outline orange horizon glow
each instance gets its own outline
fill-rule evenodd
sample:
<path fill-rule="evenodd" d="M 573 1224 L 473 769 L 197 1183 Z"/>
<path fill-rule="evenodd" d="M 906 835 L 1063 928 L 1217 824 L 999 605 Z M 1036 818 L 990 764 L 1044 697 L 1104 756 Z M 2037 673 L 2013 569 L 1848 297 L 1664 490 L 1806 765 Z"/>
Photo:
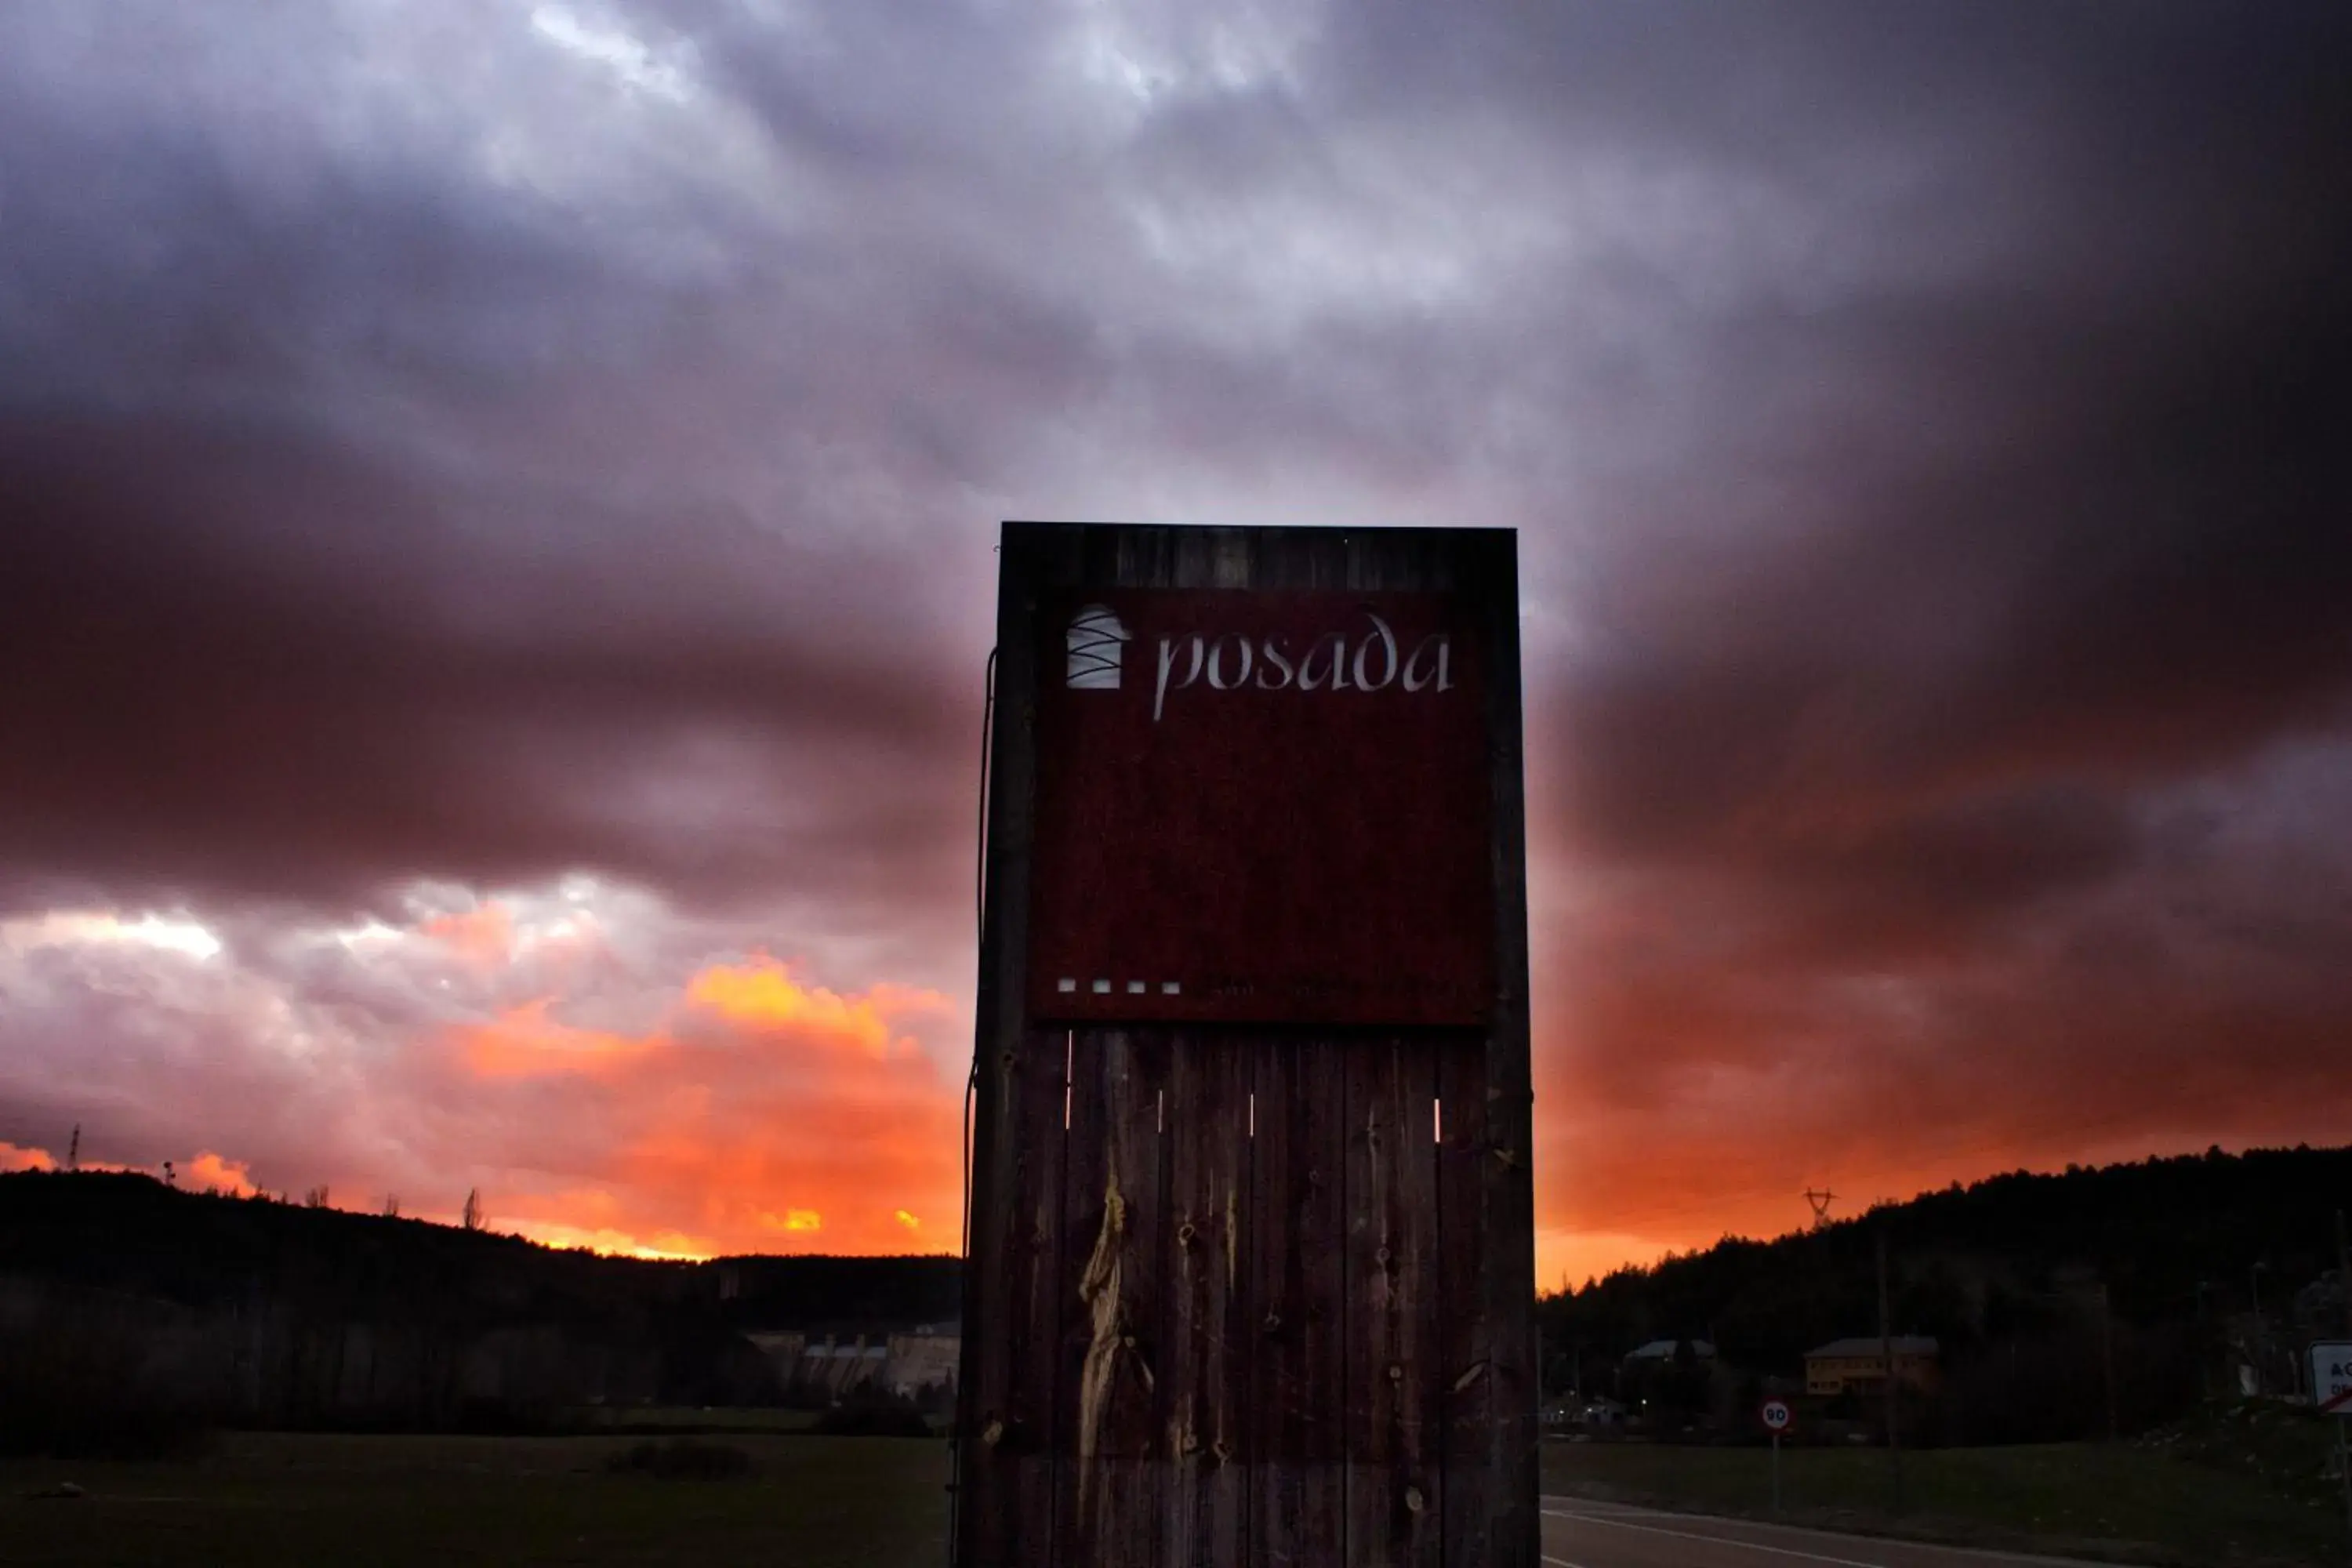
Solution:
<path fill-rule="evenodd" d="M 748 1232 L 737 1227 L 702 1232 L 630 1222 L 627 1196 L 599 1189 L 503 1202 L 494 1190 L 482 1194 L 489 1211 L 488 1228 L 548 1247 L 642 1260 L 699 1263 L 730 1257 L 803 1255 L 856 1257 L 955 1256 L 954 1247 L 915 1248 L 923 1221 L 904 1208 L 888 1212 L 888 1230 L 869 1223 L 845 1233 L 834 1231 L 821 1210 L 760 1211 Z M 1710 1226 L 1678 1236 L 1549 1227 L 1538 1231 L 1536 1284 L 1539 1296 L 1573 1289 L 1622 1270 L 1649 1268 L 1671 1258 L 1699 1253 L 1727 1238 L 1770 1241 L 1805 1228 L 1801 1223 Z M 181 1189 L 247 1198 L 263 1192 L 243 1163 L 204 1150 L 175 1166 Z M 2053 1174 L 2062 1164 L 1993 1161 L 1978 1170 L 1842 1208 L 1832 1218 L 1851 1218 L 1878 1203 L 1899 1203 L 1942 1188 L 2022 1169 Z M 0 1173 L 63 1171 L 63 1159 L 44 1148 L 0 1142 Z M 157 1169 L 84 1160 L 79 1171 L 155 1175 Z M 455 1226 L 461 1218 L 455 1209 L 407 1212 L 408 1219 Z M 781 1237 L 824 1238 L 826 1245 L 777 1250 L 772 1244 Z M 369 1214 L 371 1205 L 330 1203 L 326 1206 L 351 1213 Z M 2185 1152 L 2151 1150 L 2140 1157 Z M 1761 1215 L 1767 1199 L 1747 1207 Z"/>
<path fill-rule="evenodd" d="M 702 963 L 668 984 L 626 986 L 622 1012 L 593 987 L 612 954 L 595 921 L 573 908 L 531 921 L 488 900 L 464 912 L 369 930 L 366 953 L 420 952 L 443 973 L 451 952 L 479 967 L 487 995 L 523 996 L 436 1028 L 388 1059 L 390 1104 L 431 1111 L 394 1128 L 386 1162 L 271 1178 L 272 1190 L 301 1192 L 326 1176 L 352 1213 L 378 1209 L 360 1194 L 406 1191 L 408 1217 L 457 1224 L 464 1194 L 478 1190 L 490 1229 L 612 1256 L 688 1260 L 759 1254 L 946 1255 L 955 1250 L 962 1211 L 961 1061 L 970 1023 L 963 1004 L 939 991 L 886 982 L 854 990 L 814 984 L 795 963 L 758 951 Z M 1846 1195 L 1832 1217 L 2000 1173 L 2178 1153 L 2190 1142 L 2152 1133 L 2087 1143 L 2056 1125 L 2032 1131 L 1958 1123 L 1923 1111 L 1858 1123 L 1795 1079 L 1745 1068 L 1710 1035 L 1665 1056 L 1704 1064 L 1679 1072 L 1667 1116 L 1551 1116 L 1538 1125 L 1537 1284 L 1546 1293 L 1741 1236 L 1764 1240 L 1803 1228 L 1805 1186 L 1826 1183 Z M 1544 1104 L 1625 1104 L 1609 1059 L 1538 1053 Z M 261 1188 L 249 1162 L 201 1146 L 175 1158 L 179 1186 L 248 1194 Z M 58 1150 L 0 1142 L 0 1172 L 51 1171 L 64 1164 Z M 189 942 L 160 962 L 209 963 Z M 92 931 L 145 928 L 91 920 Z M 86 1170 L 131 1169 L 85 1158 Z"/>
<path fill-rule="evenodd" d="M 960 1203 L 959 1098 L 947 1075 L 935 1068 L 917 1031 L 956 1018 L 955 1003 L 939 993 L 888 983 L 845 994 L 804 982 L 790 963 L 759 952 L 698 969 L 678 989 L 667 1016 L 636 1034 L 579 1026 L 564 1019 L 561 999 L 543 996 L 448 1033 L 446 1059 L 475 1092 L 506 1093 L 604 1133 L 590 1152 L 595 1180 L 535 1191 L 527 1175 L 507 1191 L 486 1192 L 485 1203 L 520 1233 L 636 1257 L 710 1257 L 782 1250 L 866 1254 L 906 1252 L 921 1214 Z"/>
<path fill-rule="evenodd" d="M 42 1148 L 22 1146 L 0 1141 L 0 1173 L 56 1170 L 59 1163 L 49 1152 Z"/>

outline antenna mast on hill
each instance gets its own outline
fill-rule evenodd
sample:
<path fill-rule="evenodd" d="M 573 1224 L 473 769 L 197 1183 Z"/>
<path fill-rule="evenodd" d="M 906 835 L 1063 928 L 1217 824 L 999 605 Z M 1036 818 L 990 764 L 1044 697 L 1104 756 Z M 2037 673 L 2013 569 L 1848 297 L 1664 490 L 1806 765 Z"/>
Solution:
<path fill-rule="evenodd" d="M 1804 1194 L 1812 1210 L 1814 1228 L 1818 1228 L 1826 1224 L 1830 1205 L 1836 1196 L 1833 1191 L 1826 1190 L 1816 1191 L 1809 1188 Z"/>

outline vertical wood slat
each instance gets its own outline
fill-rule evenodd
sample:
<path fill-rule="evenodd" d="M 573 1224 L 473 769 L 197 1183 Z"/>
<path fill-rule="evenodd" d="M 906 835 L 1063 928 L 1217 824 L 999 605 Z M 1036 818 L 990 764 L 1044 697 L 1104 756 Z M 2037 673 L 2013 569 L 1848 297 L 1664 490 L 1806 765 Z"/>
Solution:
<path fill-rule="evenodd" d="M 1346 1067 L 1346 1353 L 1347 1368 L 1346 1560 L 1350 1568 L 1441 1563 L 1437 1306 L 1436 1155 L 1433 1121 L 1436 1079 L 1433 1045 L 1424 1038 L 1391 1038 L 1350 1041 Z"/>
<path fill-rule="evenodd" d="M 1436 1066 L 1442 1131 L 1437 1169 L 1439 1374 L 1443 1425 L 1441 1436 L 1444 1561 L 1448 1564 L 1486 1564 L 1493 1553 L 1492 1528 L 1499 1481 L 1490 1471 L 1491 1432 L 1496 1405 L 1494 1370 L 1494 1323 L 1486 1310 L 1483 1281 L 1485 1173 L 1481 1167 L 1492 1158 L 1486 1132 L 1486 1050 L 1483 1038 L 1441 1047 Z"/>
<path fill-rule="evenodd" d="M 1174 1037 L 1163 1132 L 1168 1147 L 1169 1183 L 1164 1227 L 1167 1328 L 1162 1345 L 1169 1472 L 1164 1563 L 1170 1568 L 1227 1568 L 1235 1562 L 1245 1528 L 1251 1444 L 1241 1422 L 1250 1363 L 1246 1268 L 1242 1251 L 1254 1200 L 1248 1125 L 1253 1042 L 1228 1030 L 1191 1030 Z"/>
<path fill-rule="evenodd" d="M 1489 1152 L 1479 1163 L 1480 1295 L 1492 1336 L 1488 1481 L 1496 1489 L 1487 1563 L 1497 1568 L 1534 1568 L 1540 1556 L 1539 1471 L 1535 1324 L 1533 1146 L 1521 678 L 1516 541 L 1509 534 L 1485 534 L 1467 549 L 1465 587 L 1487 608 L 1486 655 L 1491 813 L 1491 879 L 1494 889 L 1496 1000 L 1486 1037 L 1486 1135 Z"/>
<path fill-rule="evenodd" d="M 1066 1031 L 1032 1030 L 994 1065 L 1007 1077 L 1013 1158 L 1003 1190 L 992 1193 L 986 1225 L 997 1264 L 973 1283 L 993 1341 L 972 1393 L 977 1451 L 971 1456 L 963 1503 L 971 1514 L 966 1537 L 974 1563 L 1049 1563 L 1055 1464 L 1051 1439 L 1059 1343 Z"/>
<path fill-rule="evenodd" d="M 1067 549 L 1034 540 L 1026 550 L 1009 541 L 997 619 L 996 705 L 992 731 L 976 1027 L 968 1257 L 991 1260 L 985 1269 L 967 1269 L 955 1475 L 957 1562 L 976 1568 L 1000 1563 L 1049 1563 L 1053 1514 L 1052 1379 L 1058 1336 L 1057 1279 L 1062 1121 L 1059 1089 L 1063 1032 L 1029 1029 L 1024 991 L 1034 816 L 1034 594 L 1027 584 L 1035 568 L 1024 557 Z M 1020 1237 L 1021 1215 L 1048 1213 L 1049 1240 Z"/>
<path fill-rule="evenodd" d="M 1255 1339 L 1249 1405 L 1253 1457 L 1246 1561 L 1255 1568 L 1312 1568 L 1347 1562 L 1344 1533 L 1345 1141 L 1345 1053 L 1335 1040 L 1276 1037 L 1255 1043 L 1256 1198 L 1247 1242 Z"/>
<path fill-rule="evenodd" d="M 1171 1047 L 1165 1031 L 1105 1027 L 1074 1032 L 1070 1131 L 1065 1164 L 1062 1342 L 1056 1394 L 1054 1563 L 1070 1568 L 1156 1568 L 1160 1562 L 1168 1484 L 1162 1231 L 1166 1222 L 1167 1141 L 1159 1126 Z"/>

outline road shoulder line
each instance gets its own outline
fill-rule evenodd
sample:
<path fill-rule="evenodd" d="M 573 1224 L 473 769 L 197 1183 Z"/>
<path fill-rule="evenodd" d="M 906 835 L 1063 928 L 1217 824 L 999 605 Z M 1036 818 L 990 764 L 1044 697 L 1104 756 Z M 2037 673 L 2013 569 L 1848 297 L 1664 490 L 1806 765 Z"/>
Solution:
<path fill-rule="evenodd" d="M 2002 1564 L 2031 1564 L 2042 1568 L 2083 1568 L 2100 1560 L 2020 1552 L 1895 1535 L 1843 1531 L 1738 1517 L 1652 1509 L 1562 1495 L 1541 1494 L 1541 1511 L 1548 1517 L 1742 1547 L 1852 1568 L 1886 1568 L 1884 1564 L 1868 1563 L 1753 1541 L 1633 1522 L 1621 1515 L 1629 1513 L 1643 1519 L 1713 1522 L 1753 1530 L 1779 1531 L 1832 1542 L 1869 1542 L 1948 1553 Z M 1615 1509 L 1620 1514 L 1561 1511 L 1552 1505 Z"/>

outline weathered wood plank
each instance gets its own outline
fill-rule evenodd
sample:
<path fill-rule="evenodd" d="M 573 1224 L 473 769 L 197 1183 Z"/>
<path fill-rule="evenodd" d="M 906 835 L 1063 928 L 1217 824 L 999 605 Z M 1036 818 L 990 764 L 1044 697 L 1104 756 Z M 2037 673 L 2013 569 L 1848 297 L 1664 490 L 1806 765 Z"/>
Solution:
<path fill-rule="evenodd" d="M 1057 1200 L 1060 1117 L 1041 1127 L 1026 1064 L 1034 1047 L 1027 1027 L 1024 1002 L 1034 775 L 1034 728 L 1035 581 L 1045 557 L 1066 547 L 1042 537 L 1017 539 L 1008 531 L 998 605 L 997 702 L 992 726 L 983 910 L 975 1018 L 973 1138 L 968 1258 L 988 1260 L 986 1268 L 967 1269 L 957 1425 L 955 1531 L 960 1563 L 970 1568 L 1038 1562 L 1050 1536 L 1053 1462 L 1042 1441 L 1023 1458 L 1027 1430 L 1003 1453 L 1008 1414 L 1026 1414 L 1034 1426 L 1046 1412 L 1016 1408 L 1014 1386 L 1043 1347 L 1031 1345 L 1039 1282 L 1003 1261 L 1025 1249 L 1034 1266 L 1039 1245 L 1019 1239 L 1020 1215 L 1033 1201 Z M 998 1441 L 982 1440 L 992 1423 Z M 1058 1037 L 1045 1051 L 1058 1057 Z"/>
<path fill-rule="evenodd" d="M 1457 590 L 1477 575 L 1480 552 L 1514 549 L 1508 531 L 1225 527 L 1016 522 L 1006 524 L 1008 541 L 1017 539 L 1036 563 L 1034 582 L 1044 587 L 1214 587 L 1266 590 L 1400 589 Z"/>
<path fill-rule="evenodd" d="M 1346 1071 L 1346 1354 L 1347 1372 L 1346 1560 L 1351 1568 L 1441 1563 L 1439 1372 L 1434 1058 L 1431 1042 L 1419 1037 L 1350 1041 Z"/>
<path fill-rule="evenodd" d="M 972 1452 L 963 1501 L 971 1515 L 964 1561 L 975 1565 L 1049 1563 L 1055 1466 L 1051 1439 L 1059 1343 L 1066 1031 L 1031 1031 L 994 1066 L 1009 1077 L 1013 1152 L 1008 1190 L 992 1194 L 987 1226 L 993 1265 L 971 1284 L 983 1299 L 991 1342 L 972 1398 Z"/>
<path fill-rule="evenodd" d="M 1448 1565 L 1489 1563 L 1498 1485 L 1490 1467 L 1495 1411 L 1493 1331 L 1483 1289 L 1485 1163 L 1492 1159 L 1486 1136 L 1486 1040 L 1476 1037 L 1439 1043 L 1436 1062 L 1441 1133 L 1437 1175 L 1439 1363 L 1444 1424 L 1441 1437 L 1444 1559 Z"/>
<path fill-rule="evenodd" d="M 1160 1131 L 1171 1047 L 1165 1031 L 1100 1028 L 1075 1032 L 1070 1124 L 1066 1163 L 1062 1281 L 1062 1346 L 1055 1401 L 1057 1449 L 1062 1456 L 1055 1492 L 1054 1563 L 1076 1567 L 1155 1568 L 1161 1560 L 1167 1488 L 1163 1254 L 1168 1142 Z"/>
<path fill-rule="evenodd" d="M 1169 1173 L 1163 1274 L 1168 1289 L 1163 1369 L 1170 1472 L 1164 1563 L 1171 1568 L 1228 1568 L 1239 1561 L 1245 1525 L 1249 1444 L 1242 1418 L 1252 1347 L 1241 1247 L 1253 1200 L 1249 1124 L 1253 1042 L 1230 1031 L 1194 1029 L 1174 1037 L 1163 1133 L 1168 1145 Z"/>
<path fill-rule="evenodd" d="M 1510 534 L 1488 533 L 1466 546 L 1464 586 L 1486 608 L 1487 731 L 1490 743 L 1492 879 L 1495 893 L 1496 992 L 1486 1049 L 1487 1158 L 1482 1161 L 1480 1289 L 1492 1338 L 1490 1473 L 1496 1491 L 1487 1562 L 1498 1568 L 1534 1568 L 1540 1556 L 1535 1324 L 1532 1089 L 1530 1073 L 1525 817 L 1516 541 Z"/>
<path fill-rule="evenodd" d="M 1255 1342 L 1250 1377 L 1251 1490 L 1246 1562 L 1257 1568 L 1318 1568 L 1347 1562 L 1344 1534 L 1344 1435 L 1345 1053 L 1334 1039 L 1275 1036 L 1255 1045 L 1254 1159 L 1256 1179 L 1248 1251 Z"/>

